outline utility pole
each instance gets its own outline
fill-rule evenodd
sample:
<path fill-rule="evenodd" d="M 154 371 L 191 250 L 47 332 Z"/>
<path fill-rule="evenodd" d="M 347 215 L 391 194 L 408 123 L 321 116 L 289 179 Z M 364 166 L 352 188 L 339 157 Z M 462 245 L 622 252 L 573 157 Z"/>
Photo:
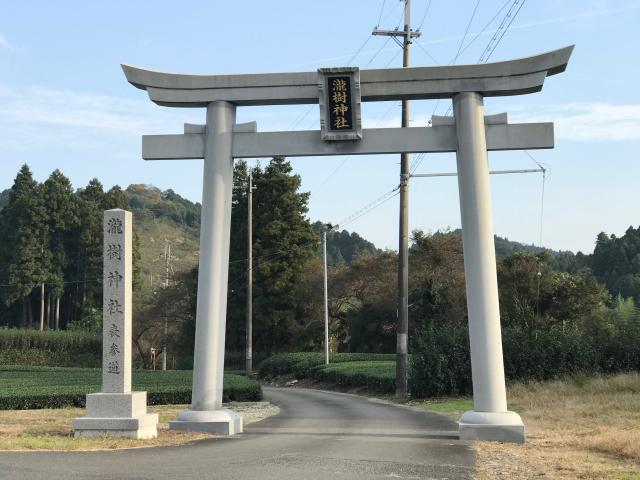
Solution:
<path fill-rule="evenodd" d="M 250 170 L 249 177 L 247 195 L 248 202 L 247 219 L 247 282 L 246 327 L 246 376 L 249 377 L 253 375 L 252 364 L 252 216 L 253 190 L 257 189 L 252 185 L 252 174 Z"/>
<path fill-rule="evenodd" d="M 167 368 L 167 347 L 168 325 L 168 315 L 165 309 L 164 322 L 162 348 L 162 369 L 164 372 Z M 165 280 L 164 287 L 165 289 L 169 287 L 170 272 L 171 264 L 170 266 L 171 256 L 171 246 L 165 237 L 165 249 L 164 253 L 165 263 Z"/>
<path fill-rule="evenodd" d="M 409 167 L 409 155 L 402 152 L 401 157 L 400 192 L 399 235 L 398 295 L 398 313 L 396 359 L 396 397 L 405 398 L 407 394 L 407 368 L 408 346 L 408 251 L 409 231 L 408 227 L 409 181 L 410 176 Z M 375 35 L 390 36 L 403 48 L 403 67 L 408 67 L 410 63 L 410 46 L 413 38 L 417 38 L 422 34 L 419 30 L 412 32 L 410 26 L 410 0 L 404 0 L 405 5 L 404 14 L 404 30 L 380 30 L 376 27 L 371 34 Z M 402 128 L 409 127 L 409 104 L 408 100 L 402 100 Z M 396 37 L 403 37 L 402 44 Z"/>
<path fill-rule="evenodd" d="M 328 309 L 328 285 L 327 262 L 327 232 L 338 228 L 338 225 L 326 224 L 322 232 L 323 261 L 324 273 L 324 342 L 325 364 L 329 365 L 329 332 Z"/>

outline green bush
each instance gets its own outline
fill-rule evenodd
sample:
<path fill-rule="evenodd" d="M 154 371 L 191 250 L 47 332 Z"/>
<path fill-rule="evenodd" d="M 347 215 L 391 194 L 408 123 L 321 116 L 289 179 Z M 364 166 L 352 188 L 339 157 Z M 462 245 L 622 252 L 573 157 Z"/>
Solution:
<path fill-rule="evenodd" d="M 424 397 L 454 395 L 463 395 L 471 393 L 471 376 L 468 331 L 466 327 L 451 325 L 439 325 L 426 328 L 414 339 L 411 358 L 409 364 L 408 383 L 411 395 L 419 398 Z"/>
<path fill-rule="evenodd" d="M 77 354 L 66 352 L 53 352 L 46 350 L 31 348 L 32 349 L 20 350 L 16 349 L 0 350 L 0 365 L 48 366 L 67 367 L 74 367 L 80 366 L 90 368 L 97 368 L 101 366 L 102 359 L 101 354 L 101 350 L 96 353 L 81 353 Z"/>
<path fill-rule="evenodd" d="M 264 378 L 270 378 L 282 375 L 292 375 L 298 378 L 303 378 L 310 377 L 317 368 L 324 365 L 324 354 L 317 352 L 297 352 L 295 353 L 286 353 L 273 355 L 261 363 L 258 372 L 259 377 Z M 330 364 L 359 361 L 368 361 L 372 362 L 381 361 L 395 361 L 395 354 L 353 353 L 331 353 L 330 358 Z"/>
<path fill-rule="evenodd" d="M 0 350 L 7 350 L 11 349 L 20 350 L 39 349 L 54 352 L 77 353 L 93 353 L 102 350 L 102 338 L 101 334 L 89 333 L 84 331 L 60 330 L 59 331 L 49 330 L 41 331 L 29 329 L 12 329 L 0 328 Z"/>
<path fill-rule="evenodd" d="M 370 390 L 382 393 L 393 393 L 395 390 L 395 370 L 396 366 L 395 361 L 362 361 L 360 362 L 348 362 L 325 365 L 318 367 L 311 373 L 311 377 L 318 381 L 329 382 L 342 387 L 364 387 Z"/>
<path fill-rule="evenodd" d="M 0 366 L 0 409 L 22 409 L 57 408 L 74 406 L 81 407 L 85 405 L 86 394 L 100 391 L 101 377 L 101 369 L 15 366 Z M 149 405 L 166 404 L 189 404 L 191 399 L 192 372 L 175 370 L 165 371 L 134 370 L 132 382 L 134 389 L 147 391 L 147 400 Z M 223 401 L 259 401 L 262 397 L 261 387 L 256 381 L 239 375 L 225 374 L 224 378 Z"/>
<path fill-rule="evenodd" d="M 0 328 L 0 365 L 31 365 L 99 367 L 101 363 L 102 349 L 102 335 L 80 331 L 40 331 L 29 329 L 10 329 Z"/>
<path fill-rule="evenodd" d="M 507 381 L 545 380 L 582 374 L 610 373 L 640 371 L 640 328 L 637 324 L 621 325 L 610 324 L 598 330 L 591 330 L 577 326 L 563 328 L 559 326 L 532 330 L 510 327 L 502 327 L 502 338 L 505 374 Z M 472 390 L 468 329 L 465 325 L 439 325 L 424 328 L 414 340 L 409 371 L 409 386 L 411 395 L 415 397 L 426 397 L 471 394 Z"/>
<path fill-rule="evenodd" d="M 330 364 L 325 366 L 323 353 L 313 352 L 297 352 L 295 353 L 277 354 L 267 359 L 261 363 L 258 373 L 260 377 L 267 378 L 276 377 L 280 375 L 291 375 L 298 379 L 309 378 L 319 381 L 333 383 L 342 387 L 364 387 L 380 393 L 392 393 L 395 389 L 395 354 L 351 353 L 338 353 L 330 355 Z"/>

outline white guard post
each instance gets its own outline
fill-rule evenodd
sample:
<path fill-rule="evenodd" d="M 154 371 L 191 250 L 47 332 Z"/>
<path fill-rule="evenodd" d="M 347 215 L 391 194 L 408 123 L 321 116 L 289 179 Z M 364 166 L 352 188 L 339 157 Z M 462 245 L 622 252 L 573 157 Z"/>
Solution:
<path fill-rule="evenodd" d="M 146 391 L 131 392 L 132 298 L 132 217 L 131 212 L 119 209 L 104 211 L 103 270 L 103 348 L 102 393 L 87 394 L 86 403 L 86 416 L 73 419 L 74 436 L 105 436 L 141 438 L 155 438 L 157 433 L 158 414 L 147 414 Z"/>
<path fill-rule="evenodd" d="M 227 286 L 233 158 L 410 153 L 457 152 L 474 393 L 474 411 L 465 413 L 460 422 L 460 438 L 524 442 L 524 427 L 518 415 L 507 411 L 487 159 L 487 150 L 504 150 L 554 148 L 553 123 L 508 124 L 506 114 L 484 118 L 483 97 L 519 95 L 540 91 L 547 76 L 563 72 L 573 50 L 572 46 L 535 56 L 490 64 L 364 70 L 354 73 L 359 85 L 353 85 L 363 101 L 378 101 L 453 98 L 456 118 L 435 118 L 432 128 L 404 128 L 364 129 L 358 140 L 322 140 L 321 131 L 258 132 L 255 123 L 234 124 L 236 106 L 318 103 L 325 87 L 322 72 L 233 75 L 195 75 L 158 72 L 122 65 L 127 80 L 136 87 L 147 91 L 151 100 L 159 105 L 173 107 L 207 107 L 207 125 L 185 125 L 183 135 L 143 135 L 142 157 L 147 160 L 178 159 L 205 159 L 204 174 L 197 316 L 192 406 L 171 423 L 171 428 L 232 434 L 241 431 L 241 421 L 231 412 L 222 408 Z"/>

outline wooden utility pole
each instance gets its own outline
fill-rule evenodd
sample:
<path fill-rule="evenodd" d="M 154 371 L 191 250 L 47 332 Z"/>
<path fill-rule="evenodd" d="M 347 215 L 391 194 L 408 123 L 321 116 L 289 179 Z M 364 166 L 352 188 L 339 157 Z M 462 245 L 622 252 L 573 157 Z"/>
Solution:
<path fill-rule="evenodd" d="M 324 348 L 325 364 L 329 365 L 330 361 L 329 334 L 328 303 L 328 277 L 327 254 L 327 231 L 338 230 L 339 225 L 327 224 L 323 226 L 322 235 L 323 265 L 323 284 L 324 300 L 323 304 L 324 308 L 323 310 L 324 314 Z"/>
<path fill-rule="evenodd" d="M 396 350 L 396 396 L 402 398 L 407 396 L 407 368 L 408 346 L 408 249 L 409 233 L 408 224 L 409 184 L 409 157 L 408 153 L 401 153 L 400 191 L 399 236 L 398 293 L 397 345 Z M 403 49 L 403 67 L 408 67 L 410 63 L 410 47 L 412 39 L 421 36 L 420 30 L 412 32 L 410 26 L 410 0 L 405 0 L 404 19 L 404 30 L 380 30 L 376 27 L 372 33 L 374 35 L 390 36 L 400 44 Z M 402 128 L 409 127 L 409 100 L 402 100 Z M 395 37 L 403 37 L 402 43 L 397 41 Z"/>

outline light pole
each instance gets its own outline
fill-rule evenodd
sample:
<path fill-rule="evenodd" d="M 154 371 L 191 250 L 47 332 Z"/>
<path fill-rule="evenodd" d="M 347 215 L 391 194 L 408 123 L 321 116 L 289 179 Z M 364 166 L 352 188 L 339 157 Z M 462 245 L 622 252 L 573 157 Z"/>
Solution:
<path fill-rule="evenodd" d="M 256 188 L 252 182 L 252 173 L 250 170 L 248 179 L 247 194 L 248 207 L 247 214 L 247 282 L 246 327 L 246 363 L 245 368 L 247 377 L 252 377 L 252 291 L 253 277 L 252 239 L 253 237 L 252 232 L 253 228 L 252 224 L 253 192 Z"/>

